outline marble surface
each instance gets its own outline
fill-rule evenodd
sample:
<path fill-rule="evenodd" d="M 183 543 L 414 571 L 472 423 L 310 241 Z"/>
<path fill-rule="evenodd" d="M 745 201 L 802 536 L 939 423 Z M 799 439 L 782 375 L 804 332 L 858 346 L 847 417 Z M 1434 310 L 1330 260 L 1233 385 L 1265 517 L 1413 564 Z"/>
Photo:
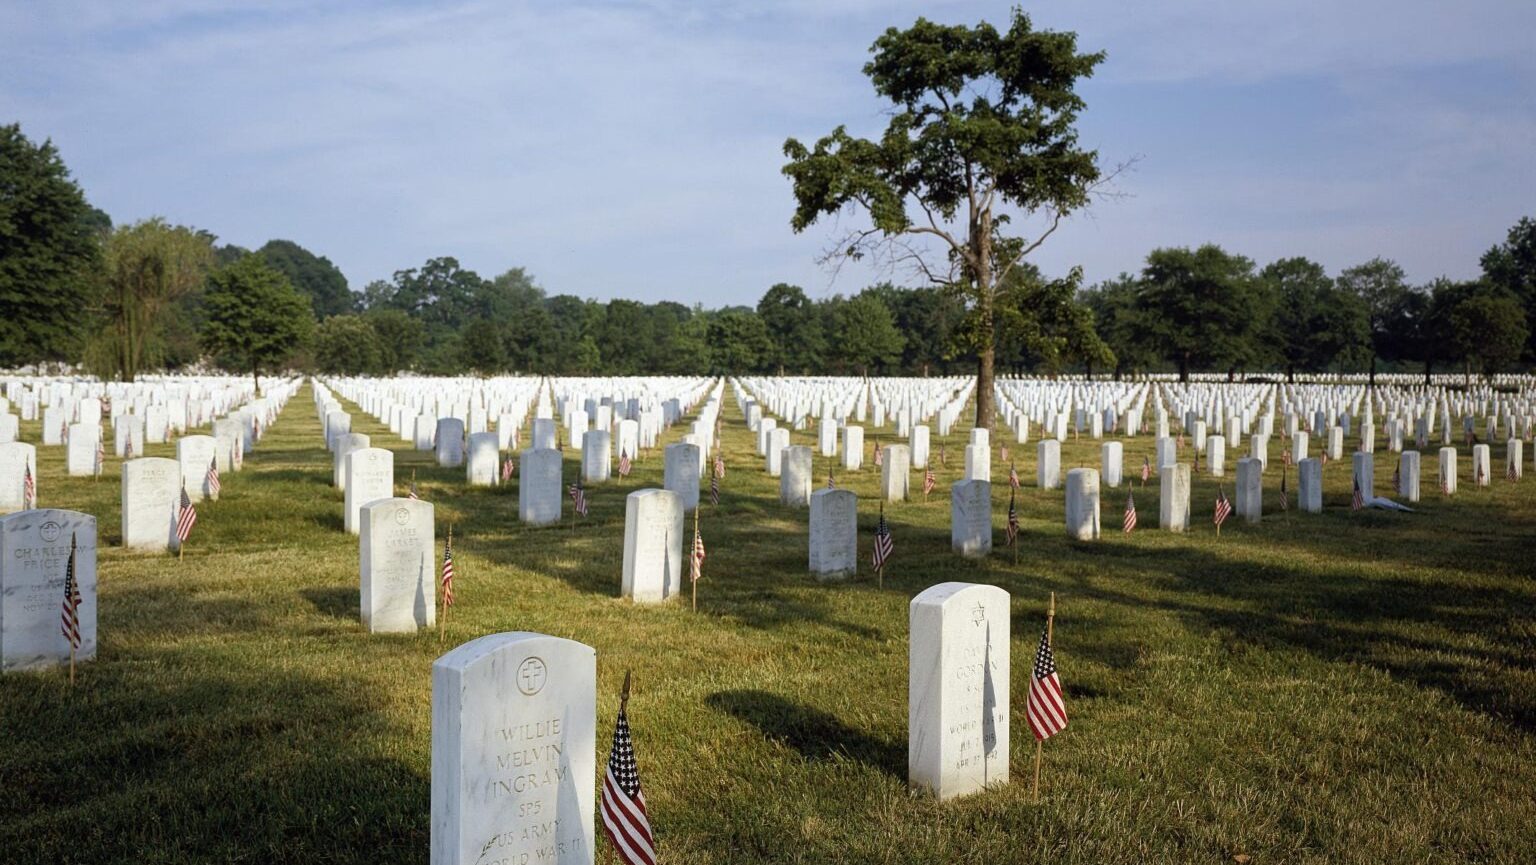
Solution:
<path fill-rule="evenodd" d="M 362 506 L 358 517 L 360 560 L 360 607 L 362 624 L 369 633 L 411 633 L 435 626 L 438 561 L 435 546 L 434 506 L 429 502 L 404 498 L 381 498 Z M 354 451 L 354 463 L 372 450 Z"/>
<path fill-rule="evenodd" d="M 596 678 L 594 649 L 574 641 L 526 632 L 491 634 L 460 646 L 438 659 L 432 667 L 431 819 L 430 863 L 437 865 L 590 865 L 594 860 L 596 765 Z"/>
<path fill-rule="evenodd" d="M 908 779 L 911 787 L 929 791 L 942 800 L 965 795 L 1008 782 L 1010 743 L 1010 599 L 1007 592 L 994 586 L 953 582 L 934 585 L 913 598 L 909 606 L 909 734 Z"/>
<path fill-rule="evenodd" d="M 858 556 L 857 495 L 848 489 L 820 489 L 811 494 L 809 501 L 809 571 L 819 579 L 828 580 L 845 579 L 856 574 Z"/>
<path fill-rule="evenodd" d="M 621 596 L 639 603 L 657 603 L 671 599 L 683 591 L 684 563 L 692 541 L 691 529 L 686 523 L 682 499 L 675 491 L 659 489 L 641 489 L 627 495 L 621 583 Z"/>
<path fill-rule="evenodd" d="M 394 464 L 393 451 L 381 448 L 366 447 L 350 451 L 347 456 L 344 474 L 346 478 L 344 497 L 344 527 L 349 533 L 358 534 L 361 530 L 361 512 L 363 507 L 374 501 L 391 498 L 395 495 Z"/>
<path fill-rule="evenodd" d="M 178 516 L 181 487 L 181 468 L 174 459 L 155 457 L 142 457 L 122 463 L 121 512 L 123 545 L 132 551 L 164 551 L 176 548 L 175 529 Z"/>
<path fill-rule="evenodd" d="M 82 600 L 78 611 L 82 643 L 76 654 L 77 662 L 93 660 L 97 650 L 97 607 L 96 522 L 94 516 L 66 510 L 44 508 L 25 511 L 0 517 L 0 671 L 41 669 L 69 664 L 70 646 L 61 629 L 66 569 L 72 536 L 76 542 L 76 575 Z"/>

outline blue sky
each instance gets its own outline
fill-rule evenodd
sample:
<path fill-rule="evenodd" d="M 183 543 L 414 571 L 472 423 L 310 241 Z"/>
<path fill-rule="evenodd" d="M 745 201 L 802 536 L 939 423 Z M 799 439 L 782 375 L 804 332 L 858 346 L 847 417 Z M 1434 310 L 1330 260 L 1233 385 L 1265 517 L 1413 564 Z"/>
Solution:
<path fill-rule="evenodd" d="M 52 138 L 93 202 L 121 223 L 159 214 L 249 248 L 281 236 L 337 262 L 354 287 L 446 254 L 487 276 L 521 265 L 553 294 L 750 305 L 774 282 L 797 282 L 818 298 L 909 275 L 854 265 L 832 275 L 815 261 L 838 231 L 832 222 L 793 235 L 791 189 L 780 173 L 784 138 L 814 139 L 841 123 L 868 136 L 884 127 L 883 107 L 861 72 L 870 42 L 887 26 L 907 26 L 920 15 L 945 23 L 1007 22 L 1008 3 L 801 0 L 741 2 L 412 3 L 171 0 L 97 1 L 0 5 L 0 122 L 18 121 L 33 139 Z M 1521 216 L 1536 214 L 1536 3 L 1525 0 L 1286 2 L 1061 0 L 1025 5 L 1038 26 L 1078 31 L 1082 50 L 1107 50 L 1109 59 L 1081 90 L 1088 104 L 1080 134 L 1106 165 L 1136 159 L 1111 199 L 1070 221 L 1035 256 L 1048 273 L 1082 264 L 1090 283 L 1138 267 L 1152 247 L 1215 242 L 1260 261 L 1305 254 L 1334 271 L 1381 254 L 1399 261 L 1414 281 L 1476 275 L 1478 257 Z"/>

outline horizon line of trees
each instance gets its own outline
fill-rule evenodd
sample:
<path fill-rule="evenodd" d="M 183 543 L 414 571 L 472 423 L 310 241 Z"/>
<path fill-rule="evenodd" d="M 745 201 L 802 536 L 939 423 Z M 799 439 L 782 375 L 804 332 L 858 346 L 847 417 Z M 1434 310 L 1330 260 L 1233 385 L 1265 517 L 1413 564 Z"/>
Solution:
<path fill-rule="evenodd" d="M 961 286 L 869 286 L 852 295 L 812 299 L 798 285 L 774 284 L 755 305 L 710 309 L 673 302 L 600 301 L 547 292 L 521 267 L 488 279 L 443 256 L 353 291 L 336 265 L 289 240 L 272 240 L 255 251 L 217 243 L 216 235 L 156 218 L 118 227 L 88 202 L 50 142 L 34 145 L 16 125 L 0 126 L 0 368 L 48 363 L 79 364 L 104 377 L 130 380 L 142 371 L 208 365 L 251 374 L 286 368 L 341 374 L 444 373 L 645 374 L 649 373 L 954 374 L 976 370 L 978 333 L 989 331 L 997 368 L 1005 372 L 1110 374 L 1281 371 L 1287 374 L 1423 370 L 1460 364 L 1485 375 L 1536 363 L 1536 220 L 1522 219 L 1482 257 L 1480 279 L 1410 285 L 1398 265 L 1380 257 L 1333 275 L 1306 258 L 1286 258 L 1263 266 L 1214 245 L 1152 250 L 1142 270 L 1084 288 L 1079 270 L 1051 279 L 1024 262 L 1004 276 L 984 327 Z"/>

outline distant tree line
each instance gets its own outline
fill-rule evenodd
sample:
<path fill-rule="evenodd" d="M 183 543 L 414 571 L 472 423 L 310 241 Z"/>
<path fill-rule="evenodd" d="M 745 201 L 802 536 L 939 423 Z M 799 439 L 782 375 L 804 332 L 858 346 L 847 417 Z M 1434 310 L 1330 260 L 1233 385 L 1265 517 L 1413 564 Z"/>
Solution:
<path fill-rule="evenodd" d="M 598 301 L 547 292 L 521 267 L 488 279 L 443 256 L 353 291 L 333 263 L 289 240 L 272 240 L 254 251 L 220 243 L 214 234 L 155 218 L 119 227 L 87 201 L 50 142 L 34 144 L 14 125 L 0 127 L 0 367 L 77 363 L 105 377 L 131 380 L 143 371 L 208 366 L 252 374 L 286 367 L 344 374 L 438 373 L 616 375 L 659 373 L 954 374 L 976 370 L 978 346 L 989 342 L 999 371 L 1019 373 L 1244 372 L 1279 369 L 1289 374 L 1464 367 L 1488 374 L 1536 362 L 1536 221 L 1523 219 L 1483 257 L 1481 278 L 1411 286 L 1393 262 L 1375 259 L 1332 276 L 1306 258 L 1285 259 L 1263 266 L 1214 246 L 1153 251 L 1142 270 L 1084 289 L 1077 271 L 1055 279 L 1022 262 L 1001 279 L 984 314 L 963 287 L 873 285 L 850 296 L 812 297 L 795 285 L 770 286 L 756 305 L 709 309 L 672 302 Z"/>

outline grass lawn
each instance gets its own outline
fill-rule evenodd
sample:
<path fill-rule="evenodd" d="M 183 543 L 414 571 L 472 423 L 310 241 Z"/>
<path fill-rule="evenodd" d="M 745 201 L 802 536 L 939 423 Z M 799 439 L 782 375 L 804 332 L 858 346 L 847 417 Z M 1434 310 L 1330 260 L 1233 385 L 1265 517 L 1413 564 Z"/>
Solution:
<path fill-rule="evenodd" d="M 63 673 L 0 676 L 0 863 L 426 863 L 429 837 L 430 664 L 451 646 L 488 633 L 526 629 L 579 640 L 597 648 L 601 768 L 625 669 L 636 675 L 630 718 L 663 863 L 942 863 L 1273 862 L 1521 862 L 1536 852 L 1536 486 L 1502 480 L 1503 445 L 1494 446 L 1494 486 L 1475 490 L 1464 452 L 1459 495 L 1443 501 L 1436 488 L 1434 447 L 1425 456 L 1420 513 L 1351 512 L 1348 460 L 1327 466 L 1324 515 L 1268 515 L 1262 525 L 1210 529 L 1215 481 L 1197 477 L 1190 534 L 1157 532 L 1157 480 L 1135 495 L 1143 527 L 1128 538 L 1118 531 L 1125 490 L 1105 490 L 1103 541 L 1071 543 L 1063 532 L 1063 492 L 1034 489 L 1034 443 L 1010 445 L 1023 481 L 1019 560 L 1001 547 L 1008 468 L 993 464 L 998 549 L 983 562 L 950 553 L 948 486 L 961 475 L 966 426 L 943 440 L 949 458 L 932 501 L 888 506 L 897 549 L 881 588 L 867 572 L 878 472 L 837 472 L 838 484 L 859 492 L 862 571 L 854 582 L 828 587 L 807 577 L 807 511 L 782 507 L 727 388 L 724 500 L 702 515 L 709 555 L 697 614 L 684 604 L 640 608 L 619 599 L 625 493 L 662 483 L 660 452 L 644 454 L 630 479 L 589 487 L 590 517 L 576 527 L 526 528 L 516 520 L 516 487 L 474 490 L 351 405 L 353 429 L 394 450 L 401 495 L 413 471 L 437 508 L 439 540 L 452 521 L 459 578 L 448 635 L 366 636 L 359 625 L 358 540 L 342 531 L 342 503 L 306 385 L 239 473 L 224 476 L 223 501 L 205 505 L 184 560 L 122 551 L 116 458 L 101 481 L 65 478 L 62 447 L 39 448 L 40 503 L 96 514 L 100 533 L 99 656 L 70 691 Z M 907 601 L 924 588 L 950 579 L 998 584 L 1013 595 L 1012 784 L 944 805 L 906 789 Z M 1028 672 L 1050 591 L 1057 593 L 1056 649 L 1072 726 L 1046 745 L 1042 800 L 1029 799 L 1034 746 L 1023 715 Z M 1065 444 L 1062 468 L 1099 465 L 1097 441 Z M 1126 440 L 1126 473 L 1136 475 L 1152 439 Z M 1376 454 L 1377 492 L 1389 487 L 1395 454 Z M 1275 509 L 1280 442 L 1273 441 L 1266 505 Z M 174 445 L 150 445 L 148 456 L 174 456 Z M 40 439 L 36 422 L 23 424 L 23 440 Z"/>

